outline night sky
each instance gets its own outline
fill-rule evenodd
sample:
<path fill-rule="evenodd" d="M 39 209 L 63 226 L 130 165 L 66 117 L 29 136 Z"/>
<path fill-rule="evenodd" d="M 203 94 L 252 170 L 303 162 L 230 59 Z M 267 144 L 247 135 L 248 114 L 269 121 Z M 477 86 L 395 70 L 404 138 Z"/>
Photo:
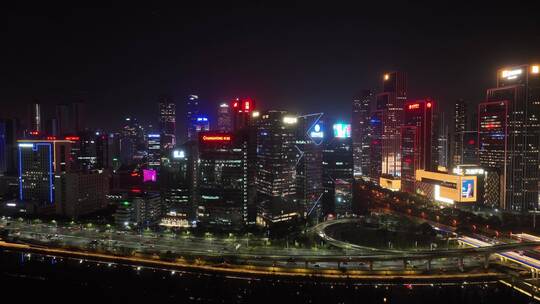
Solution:
<path fill-rule="evenodd" d="M 187 94 L 197 94 L 212 118 L 218 103 L 236 96 L 253 96 L 261 109 L 282 109 L 306 113 L 322 111 L 335 118 L 349 119 L 352 96 L 363 88 L 379 88 L 384 71 L 399 70 L 408 72 L 409 98 L 433 97 L 449 109 L 459 96 L 475 102 L 483 98 L 485 89 L 495 84 L 495 69 L 505 65 L 540 62 L 540 17 L 534 8 L 513 1 L 503 8 L 465 7 L 452 6 L 432 8 L 421 6 L 394 5 L 387 1 L 382 7 L 366 6 L 341 8 L 311 7 L 300 4 L 279 8 L 258 4 L 240 8 L 214 7 L 208 2 L 202 7 L 139 9 L 69 9 L 63 8 L 5 9 L 0 12 L 2 39 L 0 54 L 0 90 L 1 116 L 25 116 L 25 105 L 36 99 L 47 106 L 82 99 L 89 105 L 89 126 L 112 128 L 120 126 L 122 116 L 134 116 L 147 123 L 157 119 L 157 98 L 162 95 L 169 95 L 178 103 L 179 118 L 183 113 L 183 103 Z"/>

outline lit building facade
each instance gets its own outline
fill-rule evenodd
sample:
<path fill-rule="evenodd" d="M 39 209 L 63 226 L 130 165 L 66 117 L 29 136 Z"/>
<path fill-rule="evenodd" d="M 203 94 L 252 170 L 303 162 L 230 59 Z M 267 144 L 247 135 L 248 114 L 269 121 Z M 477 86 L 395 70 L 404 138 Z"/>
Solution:
<path fill-rule="evenodd" d="M 322 148 L 325 134 L 322 119 L 321 121 L 322 113 L 316 113 L 314 114 L 309 114 L 298 117 L 296 140 L 295 145 L 297 151 L 296 160 L 296 195 L 301 206 L 303 206 L 303 217 L 319 218 L 321 212 L 322 178 Z"/>
<path fill-rule="evenodd" d="M 258 125 L 257 144 L 257 189 L 259 193 L 271 197 L 287 197 L 295 194 L 296 158 L 295 140 L 296 126 L 298 119 L 289 115 L 283 111 L 268 111 L 260 115 L 262 116 Z"/>
<path fill-rule="evenodd" d="M 382 141 L 383 125 L 382 123 L 383 111 L 377 110 L 372 113 L 370 120 L 370 135 L 369 140 L 370 144 L 369 155 L 369 177 L 371 182 L 378 185 L 380 181 L 382 170 Z"/>
<path fill-rule="evenodd" d="M 351 128 L 349 124 L 338 123 L 334 125 L 334 136 L 327 143 L 323 151 L 323 185 L 324 189 L 323 198 L 323 207 L 326 214 L 333 214 L 339 217 L 351 215 L 353 213 L 352 202 L 352 188 L 354 180 L 354 166 L 352 140 L 350 132 L 342 132 L 337 130 L 346 130 Z"/>
<path fill-rule="evenodd" d="M 497 87 L 487 90 L 486 102 L 480 104 L 478 112 L 479 122 L 479 156 L 481 165 L 499 170 L 502 180 L 500 207 L 512 211 L 524 212 L 538 208 L 539 154 L 540 126 L 539 122 L 540 110 L 540 78 L 539 65 L 524 65 L 499 70 L 497 74 Z"/>
<path fill-rule="evenodd" d="M 197 185 L 198 201 L 197 216 L 200 223 L 204 225 L 218 225 L 240 227 L 248 222 L 248 179 L 247 150 L 241 139 L 236 139 L 232 133 L 201 132 L 199 136 L 198 181 Z"/>
<path fill-rule="evenodd" d="M 233 130 L 233 119 L 231 107 L 228 103 L 221 103 L 218 108 L 217 117 L 217 131 L 220 132 L 232 132 Z"/>
<path fill-rule="evenodd" d="M 371 106 L 374 99 L 374 94 L 372 90 L 364 90 L 353 99 L 353 106 L 352 119 L 351 123 L 352 127 L 353 154 L 354 160 L 354 176 L 369 176 L 369 153 L 370 144 L 369 140 L 370 136 L 370 130 L 369 126 L 370 122 Z"/>
<path fill-rule="evenodd" d="M 59 175 L 71 171 L 70 153 L 72 142 L 65 140 L 18 140 L 19 178 L 19 199 L 22 201 L 35 203 L 41 205 L 54 206 L 55 200 L 55 190 L 54 192 L 55 175 Z"/>
<path fill-rule="evenodd" d="M 161 196 L 165 210 L 165 215 L 160 225 L 172 227 L 188 227 L 192 226 L 196 218 L 195 207 L 193 202 L 194 190 L 193 176 L 195 163 L 193 156 L 187 149 L 181 147 L 173 150 L 161 167 L 160 178 Z"/>
<path fill-rule="evenodd" d="M 168 98 L 161 98 L 158 104 L 159 106 L 159 128 L 160 134 L 161 146 L 165 153 L 175 147 L 176 143 L 176 107 L 175 103 Z"/>
<path fill-rule="evenodd" d="M 435 101 L 428 99 L 408 102 L 404 103 L 404 125 L 401 130 L 402 163 L 401 168 L 401 183 L 402 191 L 414 193 L 416 178 L 415 179 L 416 170 L 430 170 L 434 169 L 433 157 L 432 153 L 433 145 L 433 114 L 435 107 Z"/>
<path fill-rule="evenodd" d="M 383 88 L 381 93 L 377 94 L 376 100 L 377 110 L 382 110 L 382 157 L 381 174 L 391 176 L 397 177 L 401 176 L 401 149 L 400 145 L 401 137 L 401 127 L 403 124 L 403 105 L 407 97 L 407 81 L 405 73 L 401 72 L 386 73 L 383 77 Z"/>
<path fill-rule="evenodd" d="M 189 95 L 187 99 L 186 108 L 186 119 L 187 127 L 186 125 L 187 137 L 187 141 L 197 140 L 197 133 L 195 129 L 195 124 L 196 120 L 199 115 L 199 97 L 196 95 Z"/>
<path fill-rule="evenodd" d="M 162 140 L 161 139 L 161 134 L 147 134 L 147 145 L 148 149 L 147 158 L 148 168 L 155 170 L 160 170 L 162 152 L 161 145 Z"/>
<path fill-rule="evenodd" d="M 453 114 L 454 122 L 454 134 L 452 146 L 452 163 L 454 166 L 458 165 L 463 164 L 463 157 L 464 151 L 463 142 L 464 132 L 466 131 L 467 121 L 467 105 L 464 99 L 458 99 L 454 106 L 454 116 Z"/>

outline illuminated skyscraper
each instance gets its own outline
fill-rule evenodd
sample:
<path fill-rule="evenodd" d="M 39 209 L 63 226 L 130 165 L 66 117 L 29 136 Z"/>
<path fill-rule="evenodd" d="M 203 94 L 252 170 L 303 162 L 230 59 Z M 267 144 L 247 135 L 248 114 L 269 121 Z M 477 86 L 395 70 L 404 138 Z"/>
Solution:
<path fill-rule="evenodd" d="M 198 175 L 198 207 L 197 211 L 198 219 L 202 224 L 239 227 L 248 223 L 248 180 L 247 149 L 242 140 L 231 133 L 211 132 L 200 132 L 199 137 L 199 152 Z"/>
<path fill-rule="evenodd" d="M 196 95 L 189 95 L 187 100 L 186 107 L 186 120 L 187 140 L 190 141 L 197 140 L 197 135 L 194 124 L 196 121 L 196 119 L 199 115 L 199 97 Z"/>
<path fill-rule="evenodd" d="M 321 118 L 323 113 L 315 113 L 300 116 L 298 119 L 295 141 L 296 154 L 296 195 L 300 203 L 303 207 L 304 216 L 318 219 L 321 214 L 321 197 L 323 189 L 322 184 L 322 150 L 325 132 Z"/>
<path fill-rule="evenodd" d="M 370 112 L 372 102 L 373 104 L 374 94 L 372 90 L 364 90 L 357 96 L 353 100 L 352 127 L 353 154 L 354 160 L 354 176 L 369 176 L 369 149 L 370 145 L 369 138 L 370 137 L 369 130 Z"/>
<path fill-rule="evenodd" d="M 380 180 L 382 169 L 382 140 L 383 126 L 382 122 L 383 116 L 383 111 L 377 110 L 372 113 L 369 126 L 370 130 L 370 135 L 369 140 L 370 144 L 369 155 L 369 173 L 370 181 L 378 185 Z"/>
<path fill-rule="evenodd" d="M 399 177 L 401 174 L 400 165 L 401 167 L 401 149 L 400 145 L 401 137 L 400 131 L 403 124 L 403 105 L 407 97 L 407 83 L 405 73 L 401 72 L 386 73 L 383 77 L 383 88 L 381 93 L 377 94 L 377 110 L 382 110 L 382 174 L 395 177 Z"/>
<path fill-rule="evenodd" d="M 433 114 L 435 106 L 435 102 L 429 99 L 407 102 L 404 105 L 404 125 L 401 132 L 402 162 L 401 189 L 406 192 L 415 193 L 416 170 L 426 170 L 430 171 L 434 169 L 434 162 L 433 157 L 438 157 L 432 153 L 433 147 L 432 145 L 434 136 L 433 131 Z"/>
<path fill-rule="evenodd" d="M 218 108 L 217 119 L 217 131 L 220 132 L 232 132 L 233 130 L 233 120 L 231 107 L 226 103 L 221 103 Z"/>
<path fill-rule="evenodd" d="M 28 122 L 27 131 L 29 132 L 33 131 L 42 132 L 43 130 L 43 120 L 41 104 L 39 103 L 33 103 L 29 105 L 28 112 Z"/>
<path fill-rule="evenodd" d="M 295 194 L 296 157 L 295 140 L 296 125 L 299 120 L 295 117 L 289 116 L 285 111 L 268 111 L 262 114 L 258 129 L 257 148 L 258 146 L 257 163 L 258 167 L 257 176 L 257 184 L 258 192 L 270 197 L 287 197 Z"/>
<path fill-rule="evenodd" d="M 161 143 L 161 147 L 166 155 L 176 144 L 176 105 L 170 99 L 166 98 L 161 98 L 159 102 L 159 128 Z"/>
<path fill-rule="evenodd" d="M 195 118 L 193 124 L 193 130 L 197 135 L 197 137 L 200 132 L 206 132 L 210 130 L 210 122 L 207 116 L 199 116 Z"/>
<path fill-rule="evenodd" d="M 463 137 L 466 130 L 467 122 L 467 105 L 464 99 L 460 99 L 455 103 L 454 110 L 454 133 L 452 155 L 452 161 L 454 166 L 458 165 L 463 164 Z"/>
<path fill-rule="evenodd" d="M 233 127 L 234 131 L 240 130 L 244 128 L 249 125 L 252 117 L 252 113 L 255 108 L 255 103 L 253 99 L 249 98 L 235 98 L 231 103 L 233 115 Z"/>
<path fill-rule="evenodd" d="M 12 153 L 11 152 L 8 147 L 7 131 L 6 124 L 4 121 L 0 120 L 0 176 L 5 174 L 7 171 L 8 157 L 8 153 Z"/>
<path fill-rule="evenodd" d="M 497 87 L 487 90 L 486 102 L 480 104 L 478 109 L 479 155 L 481 165 L 497 169 L 502 179 L 504 185 L 501 189 L 501 199 L 500 206 L 508 210 L 524 212 L 538 208 L 539 152 L 540 128 L 539 120 L 540 114 L 540 65 L 523 65 L 499 70 L 497 74 Z"/>
<path fill-rule="evenodd" d="M 325 214 L 334 214 L 339 217 L 352 214 L 352 198 L 353 174 L 353 151 L 351 133 L 351 125 L 343 123 L 335 123 L 333 126 L 333 135 L 328 141 L 322 152 L 322 162 L 323 182 L 324 192 L 322 197 Z"/>
<path fill-rule="evenodd" d="M 72 141 L 62 140 L 18 140 L 19 178 L 19 200 L 36 203 L 39 205 L 52 205 L 55 201 L 54 189 L 55 175 L 59 175 L 67 172 L 71 169 L 70 152 Z"/>
<path fill-rule="evenodd" d="M 148 133 L 147 138 L 148 144 L 147 142 L 148 152 L 147 156 L 148 160 L 148 168 L 151 169 L 155 170 L 159 170 L 161 162 L 161 157 L 162 153 L 161 148 L 161 135 L 159 134 L 149 134 Z"/>
<path fill-rule="evenodd" d="M 287 113 L 288 112 L 271 110 L 261 113 L 258 121 L 257 130 L 257 167 L 256 176 L 258 208 L 257 209 L 257 219 L 260 224 L 271 224 L 276 222 L 287 221 L 297 216 L 299 211 L 299 204 L 294 202 L 296 191 L 296 164 L 297 160 L 296 156 L 295 139 L 298 118 Z"/>

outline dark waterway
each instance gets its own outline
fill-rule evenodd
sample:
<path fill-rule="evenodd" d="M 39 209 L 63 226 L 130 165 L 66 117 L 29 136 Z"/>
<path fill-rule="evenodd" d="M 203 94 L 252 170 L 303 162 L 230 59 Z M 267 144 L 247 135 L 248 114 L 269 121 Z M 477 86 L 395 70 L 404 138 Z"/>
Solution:
<path fill-rule="evenodd" d="M 279 278 L 243 278 L 209 274 L 192 273 L 143 268 L 139 270 L 131 266 L 100 264 L 32 255 L 30 258 L 20 253 L 4 252 L 0 254 L 0 288 L 3 299 L 12 301 L 39 300 L 45 302 L 54 301 L 76 303 L 82 301 L 102 302 L 107 301 L 140 301 L 187 303 L 273 303 L 277 304 L 294 303 L 474 303 L 531 303 L 529 299 L 513 290 L 497 283 L 443 285 L 439 284 L 423 286 L 371 284 L 360 284 L 353 282 L 332 283 L 321 279 L 309 279 L 295 280 Z"/>

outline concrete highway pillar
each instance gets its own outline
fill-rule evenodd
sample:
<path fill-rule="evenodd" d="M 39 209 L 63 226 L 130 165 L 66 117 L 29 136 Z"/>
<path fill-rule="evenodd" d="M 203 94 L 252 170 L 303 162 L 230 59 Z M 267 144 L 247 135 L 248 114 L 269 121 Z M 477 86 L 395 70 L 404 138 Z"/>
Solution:
<path fill-rule="evenodd" d="M 405 271 L 407 268 L 407 261 L 405 258 L 403 261 L 403 267 Z"/>
<path fill-rule="evenodd" d="M 463 257 L 459 257 L 458 262 L 458 266 L 460 271 L 463 272 L 464 270 L 464 266 Z"/>
<path fill-rule="evenodd" d="M 427 270 L 430 271 L 431 271 L 431 259 L 428 259 L 427 262 Z"/>
<path fill-rule="evenodd" d="M 369 270 L 372 271 L 373 269 L 373 261 L 369 261 Z"/>
<path fill-rule="evenodd" d="M 340 268 L 341 264 L 341 262 L 339 261 L 337 262 L 338 270 Z"/>

